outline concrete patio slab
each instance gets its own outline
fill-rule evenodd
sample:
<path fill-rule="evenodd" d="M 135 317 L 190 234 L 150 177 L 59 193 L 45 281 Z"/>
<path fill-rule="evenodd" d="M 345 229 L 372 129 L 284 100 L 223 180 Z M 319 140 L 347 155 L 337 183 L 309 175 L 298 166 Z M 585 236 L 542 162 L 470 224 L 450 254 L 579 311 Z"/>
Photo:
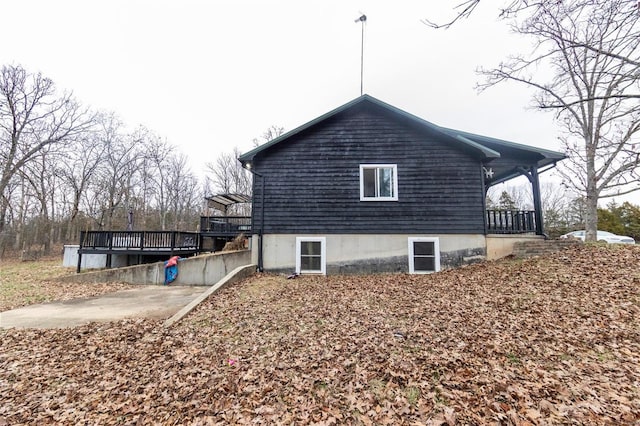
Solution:
<path fill-rule="evenodd" d="M 59 328 L 72 327 L 92 322 L 101 322 L 114 321 L 130 317 L 141 318 L 166 319 L 173 315 L 207 290 L 201 286 L 194 287 L 186 286 L 160 286 L 154 285 L 139 288 L 121 291 L 97 297 L 86 298 L 28 306 L 0 313 L 0 328 Z"/>

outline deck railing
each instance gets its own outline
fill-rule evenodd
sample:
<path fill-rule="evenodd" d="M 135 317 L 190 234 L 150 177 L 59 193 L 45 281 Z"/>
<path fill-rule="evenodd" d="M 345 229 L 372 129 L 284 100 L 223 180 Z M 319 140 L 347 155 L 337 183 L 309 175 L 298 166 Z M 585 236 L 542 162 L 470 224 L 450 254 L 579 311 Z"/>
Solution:
<path fill-rule="evenodd" d="M 536 231 L 535 211 L 495 210 L 486 210 L 487 226 L 487 231 L 491 234 L 510 234 L 535 233 Z"/>
<path fill-rule="evenodd" d="M 495 210 L 486 210 L 487 224 L 487 229 L 489 233 L 502 233 L 507 234 L 530 233 L 536 233 L 535 211 Z M 234 236 L 242 233 L 251 234 L 251 216 L 202 216 L 200 222 L 201 232 L 211 233 L 222 236 Z"/>
<path fill-rule="evenodd" d="M 202 216 L 200 220 L 200 228 L 201 232 L 204 232 L 216 234 L 223 236 L 234 236 L 242 233 L 247 234 L 251 233 L 251 216 Z"/>
<path fill-rule="evenodd" d="M 107 249 L 112 250 L 125 249 L 148 250 L 165 250 L 170 251 L 184 249 L 199 249 L 199 234 L 195 232 L 167 231 L 82 231 L 80 237 L 80 249 Z"/>
<path fill-rule="evenodd" d="M 170 250 L 200 249 L 200 234 L 196 232 L 166 231 L 82 231 L 80 237 L 80 249 L 102 249 L 115 250 L 120 249 L 145 250 Z M 536 233 L 535 211 L 489 210 L 486 213 L 487 225 L 487 232 L 491 234 L 503 234 Z M 201 217 L 201 232 L 214 234 L 222 236 L 234 236 L 242 233 L 251 234 L 251 216 L 213 216 L 211 217 Z"/>

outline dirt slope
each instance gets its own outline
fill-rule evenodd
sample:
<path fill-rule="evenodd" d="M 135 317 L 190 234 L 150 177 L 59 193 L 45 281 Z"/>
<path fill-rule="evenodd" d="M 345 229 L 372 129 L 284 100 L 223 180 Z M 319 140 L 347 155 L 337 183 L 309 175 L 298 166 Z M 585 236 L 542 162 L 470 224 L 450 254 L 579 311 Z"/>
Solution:
<path fill-rule="evenodd" d="M 290 280 L 270 275 L 256 276 L 218 293 L 176 327 L 164 330 L 158 321 L 126 321 L 61 330 L 0 331 L 0 424 L 86 423 L 95 424 L 579 424 L 638 424 L 640 418 L 640 247 L 584 246 L 543 258 L 486 263 L 426 276 L 399 275 L 302 277 Z"/>

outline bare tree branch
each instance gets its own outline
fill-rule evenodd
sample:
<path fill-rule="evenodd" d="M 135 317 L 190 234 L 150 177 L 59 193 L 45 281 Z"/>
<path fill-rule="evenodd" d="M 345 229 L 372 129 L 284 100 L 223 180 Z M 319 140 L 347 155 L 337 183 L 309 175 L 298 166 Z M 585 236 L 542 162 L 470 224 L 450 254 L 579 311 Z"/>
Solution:
<path fill-rule="evenodd" d="M 0 194 L 4 194 L 13 176 L 22 171 L 25 166 L 42 152 L 72 139 L 92 129 L 94 125 L 94 115 L 77 103 L 69 93 L 57 95 L 53 82 L 39 74 L 31 74 L 19 66 L 3 66 L 0 72 L 0 153 Z M 4 213 L 9 206 L 0 200 L 0 217 L 4 217 Z M 4 221 L 0 221 L 0 232 L 4 225 Z"/>
<path fill-rule="evenodd" d="M 445 29 L 449 28 L 461 19 L 469 17 L 480 2 L 480 0 L 466 0 L 453 8 L 458 11 L 455 16 L 452 20 L 444 24 L 437 24 L 425 18 L 426 19 L 421 20 L 422 23 L 432 28 L 436 29 L 445 28 Z"/>

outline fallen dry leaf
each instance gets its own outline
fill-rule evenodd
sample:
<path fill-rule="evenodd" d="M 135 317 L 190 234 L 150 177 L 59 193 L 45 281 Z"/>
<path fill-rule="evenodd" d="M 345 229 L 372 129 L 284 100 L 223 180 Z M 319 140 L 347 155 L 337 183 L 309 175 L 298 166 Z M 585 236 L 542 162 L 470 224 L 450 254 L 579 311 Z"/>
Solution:
<path fill-rule="evenodd" d="M 640 420 L 640 325 L 640 247 L 606 247 L 586 245 L 544 257 L 483 263 L 430 275 L 305 276 L 292 280 L 272 275 L 257 275 L 215 294 L 181 322 L 169 330 L 152 320 L 130 320 L 58 330 L 0 330 L 0 420 L 10 424 L 386 424 L 541 424 L 637 424 Z"/>

